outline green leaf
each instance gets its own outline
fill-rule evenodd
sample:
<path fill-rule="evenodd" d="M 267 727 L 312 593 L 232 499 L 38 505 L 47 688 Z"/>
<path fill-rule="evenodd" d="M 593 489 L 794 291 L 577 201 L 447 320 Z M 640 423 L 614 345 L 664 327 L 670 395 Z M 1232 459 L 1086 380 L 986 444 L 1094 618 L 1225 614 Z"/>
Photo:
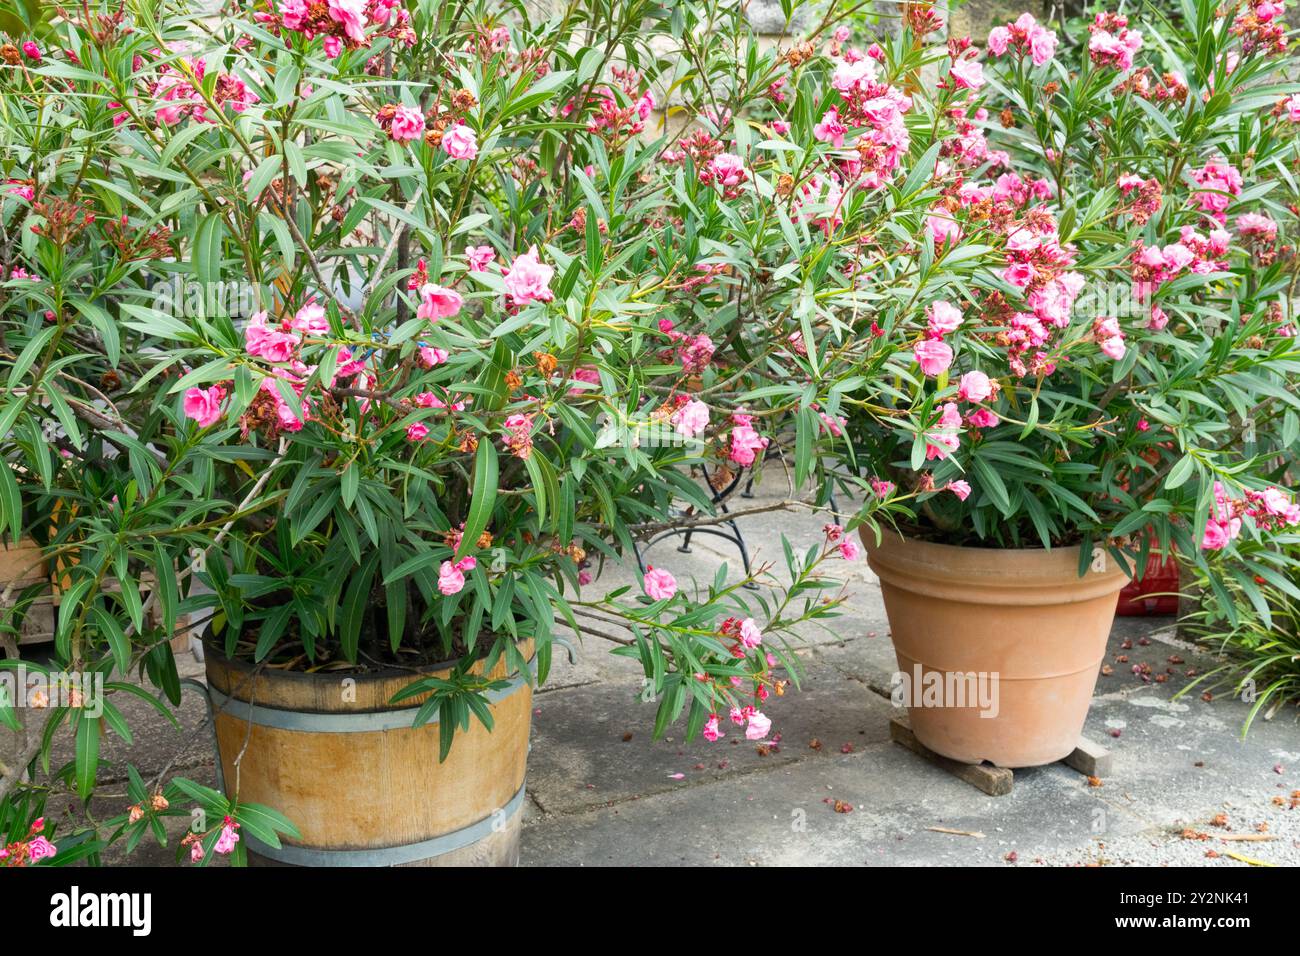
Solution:
<path fill-rule="evenodd" d="M 22 502 L 20 491 L 12 467 L 6 462 L 0 462 L 0 536 L 8 528 L 13 539 L 20 537 L 23 529 Z"/>
<path fill-rule="evenodd" d="M 100 739 L 100 718 L 91 717 L 83 708 L 78 714 L 75 749 L 75 775 L 78 794 L 83 801 L 87 801 L 93 791 L 97 774 Z"/>
<path fill-rule="evenodd" d="M 498 487 L 498 458 L 496 449 L 490 436 L 482 436 L 479 441 L 476 454 L 469 511 L 460 543 L 455 556 L 459 559 L 477 548 L 477 542 L 483 531 L 487 529 L 495 504 Z"/>
<path fill-rule="evenodd" d="M 1185 455 L 1170 471 L 1164 483 L 1164 489 L 1171 490 L 1177 488 L 1186 482 L 1192 475 L 1195 464 L 1195 458 L 1190 453 Z"/>

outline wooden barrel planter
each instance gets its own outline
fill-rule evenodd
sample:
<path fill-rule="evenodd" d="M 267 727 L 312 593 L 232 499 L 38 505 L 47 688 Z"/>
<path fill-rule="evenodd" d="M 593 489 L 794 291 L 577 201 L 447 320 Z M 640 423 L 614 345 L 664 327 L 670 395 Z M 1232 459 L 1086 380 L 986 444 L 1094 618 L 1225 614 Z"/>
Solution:
<path fill-rule="evenodd" d="M 488 676 L 509 679 L 509 686 L 488 694 L 495 728 L 489 733 L 476 718 L 458 733 L 446 761 L 439 764 L 438 718 L 419 728 L 411 726 L 423 696 L 389 705 L 390 698 L 423 674 L 395 670 L 363 675 L 308 673 L 262 669 L 226 658 L 220 648 L 208 645 L 205 662 L 217 744 L 221 789 L 246 801 L 267 805 L 286 815 L 302 836 L 275 849 L 244 833 L 251 862 L 275 865 L 322 866 L 377 866 L 516 865 L 518 858 L 532 701 L 529 675 L 511 674 L 501 659 Z M 447 674 L 450 667 L 427 672 L 435 677 Z"/>

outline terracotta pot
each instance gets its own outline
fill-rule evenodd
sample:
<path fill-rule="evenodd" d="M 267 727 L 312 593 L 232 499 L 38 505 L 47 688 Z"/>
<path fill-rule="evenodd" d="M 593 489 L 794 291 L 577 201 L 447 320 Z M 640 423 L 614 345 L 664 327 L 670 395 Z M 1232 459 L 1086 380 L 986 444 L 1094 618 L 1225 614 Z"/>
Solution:
<path fill-rule="evenodd" d="M 277 808 L 299 829 L 301 840 L 284 839 L 280 849 L 264 845 L 246 833 L 251 863 L 330 867 L 516 865 L 522 822 L 532 694 L 527 675 L 510 674 L 502 658 L 488 677 L 508 679 L 508 686 L 488 693 L 495 728 L 490 733 L 475 717 L 467 730 L 458 730 L 447 760 L 439 763 L 439 719 L 415 729 L 411 723 L 426 695 L 390 705 L 391 697 L 421 675 L 397 670 L 354 676 L 251 668 L 246 662 L 227 660 L 221 648 L 209 643 L 206 649 L 208 692 L 213 706 L 220 783 L 224 792 L 238 786 L 240 799 Z M 445 677 L 449 669 L 429 668 L 428 674 Z M 531 644 L 520 649 L 531 658 Z"/>
<path fill-rule="evenodd" d="M 911 725 L 918 739 L 936 753 L 964 762 L 1021 768 L 1055 762 L 1074 750 L 1086 717 L 1115 614 L 1118 594 L 1129 578 L 1109 554 L 1103 556 L 1104 568 L 1078 576 L 1078 550 L 968 548 L 934 544 L 885 532 L 879 545 L 865 527 L 862 534 L 870 565 L 880 580 L 902 680 L 895 687 L 895 699 L 908 704 Z"/>

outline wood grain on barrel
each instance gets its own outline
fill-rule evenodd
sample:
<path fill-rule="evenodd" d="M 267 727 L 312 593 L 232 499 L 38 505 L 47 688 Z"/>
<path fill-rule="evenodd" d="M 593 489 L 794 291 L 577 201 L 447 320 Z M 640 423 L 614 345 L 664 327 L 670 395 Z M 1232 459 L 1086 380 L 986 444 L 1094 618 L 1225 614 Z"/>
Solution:
<path fill-rule="evenodd" d="M 524 782 L 531 713 L 532 689 L 524 685 L 491 706 L 495 729 L 490 733 L 473 717 L 468 730 L 459 730 L 446 762 L 438 763 L 439 728 L 436 722 L 423 727 L 341 733 L 316 733 L 252 725 L 244 718 L 220 712 L 214 718 L 227 791 L 243 800 L 269 805 L 285 814 L 302 833 L 300 845 L 322 849 L 367 849 L 398 846 L 426 841 L 490 817 L 516 794 Z M 232 664 L 215 650 L 207 656 L 209 681 L 222 693 L 241 700 L 251 699 L 256 706 L 303 712 L 342 713 L 387 710 L 392 696 L 419 676 L 407 673 L 355 677 L 355 700 L 345 700 L 341 675 L 307 675 L 264 670 L 252 682 L 245 665 Z M 504 660 L 493 669 L 492 678 L 508 676 Z M 238 770 L 234 762 L 248 741 Z"/>

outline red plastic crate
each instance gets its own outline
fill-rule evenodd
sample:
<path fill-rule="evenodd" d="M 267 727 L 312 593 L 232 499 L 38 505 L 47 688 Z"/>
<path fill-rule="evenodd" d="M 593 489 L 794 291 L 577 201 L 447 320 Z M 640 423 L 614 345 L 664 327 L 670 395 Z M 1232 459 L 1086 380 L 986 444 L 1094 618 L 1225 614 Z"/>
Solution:
<path fill-rule="evenodd" d="M 1133 580 L 1121 590 L 1116 613 L 1123 616 L 1137 616 L 1177 614 L 1178 608 L 1179 572 L 1175 558 L 1163 558 L 1153 550 L 1148 559 L 1145 573 L 1140 581 Z"/>

